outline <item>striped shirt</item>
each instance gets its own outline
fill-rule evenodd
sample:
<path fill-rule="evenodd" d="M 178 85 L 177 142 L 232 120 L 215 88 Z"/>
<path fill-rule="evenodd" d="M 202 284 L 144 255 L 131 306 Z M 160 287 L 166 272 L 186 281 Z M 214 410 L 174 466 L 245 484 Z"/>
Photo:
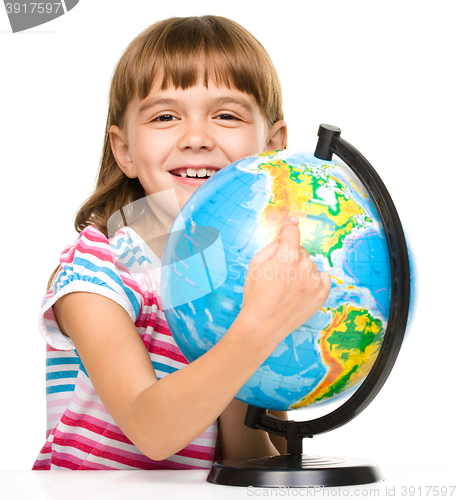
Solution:
<path fill-rule="evenodd" d="M 107 239 L 97 228 L 90 226 L 81 232 L 74 244 L 65 248 L 60 258 L 60 266 L 52 285 L 44 299 L 39 318 L 39 330 L 47 342 L 46 365 L 47 439 L 33 467 L 34 470 L 66 469 L 76 470 L 161 469 L 195 469 L 210 468 L 213 461 L 219 459 L 219 450 L 217 446 L 217 420 L 205 432 L 182 450 L 164 461 L 155 461 L 142 454 L 122 432 L 108 412 L 98 396 L 70 338 L 63 335 L 57 324 L 52 307 L 59 298 L 68 293 L 82 291 L 96 293 L 112 299 L 125 309 L 134 323 L 148 352 L 158 378 L 164 377 L 188 364 L 170 333 L 162 308 L 160 282 L 160 260 L 131 228 L 125 227 L 118 231 L 113 238 Z"/>

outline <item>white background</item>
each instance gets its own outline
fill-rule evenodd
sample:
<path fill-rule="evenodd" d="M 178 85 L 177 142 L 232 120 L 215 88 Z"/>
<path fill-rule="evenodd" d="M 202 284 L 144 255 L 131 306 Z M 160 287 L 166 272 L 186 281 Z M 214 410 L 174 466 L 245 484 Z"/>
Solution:
<path fill-rule="evenodd" d="M 37 330 L 37 316 L 49 275 L 57 264 L 62 248 L 75 240 L 74 214 L 93 188 L 102 146 L 110 78 L 115 64 L 127 44 L 146 26 L 169 16 L 215 14 L 232 18 L 252 32 L 269 52 L 282 80 L 290 147 L 314 151 L 318 123 L 331 123 L 343 129 L 343 136 L 365 155 L 380 174 L 392 196 L 415 251 L 420 279 L 419 300 L 415 323 L 387 383 L 372 404 L 357 418 L 337 431 L 305 441 L 305 452 L 326 455 L 345 455 L 372 458 L 385 467 L 457 466 L 455 455 L 456 438 L 454 409 L 457 347 L 454 229 L 456 200 L 456 61 L 457 43 L 454 1 L 393 1 L 309 0 L 246 2 L 125 0 L 82 1 L 65 16 L 23 33 L 12 34 L 4 7 L 0 5 L 0 62 L 1 254 L 2 272 L 0 378 L 1 388 L 0 469 L 30 469 L 45 439 L 45 390 L 44 367 L 45 345 Z M 306 411 L 290 413 L 294 420 L 307 419 Z"/>

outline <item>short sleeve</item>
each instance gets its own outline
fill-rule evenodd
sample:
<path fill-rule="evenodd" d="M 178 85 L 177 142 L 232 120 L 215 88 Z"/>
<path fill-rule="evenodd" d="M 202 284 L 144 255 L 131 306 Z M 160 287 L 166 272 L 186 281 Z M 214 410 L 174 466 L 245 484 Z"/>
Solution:
<path fill-rule="evenodd" d="M 60 265 L 49 290 L 44 298 L 39 316 L 39 325 L 40 333 L 51 347 L 60 350 L 68 350 L 75 349 L 73 342 L 60 331 L 52 307 L 57 300 L 68 293 L 77 292 L 84 292 L 95 293 L 106 297 L 114 301 L 124 308 L 134 323 L 138 317 L 143 306 L 144 294 L 120 256 L 118 250 L 122 250 L 105 237 L 96 227 L 89 226 L 80 233 L 75 243 L 65 248 L 60 257 Z"/>

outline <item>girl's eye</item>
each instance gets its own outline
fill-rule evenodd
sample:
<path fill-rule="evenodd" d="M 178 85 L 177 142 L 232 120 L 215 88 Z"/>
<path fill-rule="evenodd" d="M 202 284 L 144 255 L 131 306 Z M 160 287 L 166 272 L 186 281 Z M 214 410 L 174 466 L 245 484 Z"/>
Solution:
<path fill-rule="evenodd" d="M 158 117 L 153 120 L 153 121 L 166 122 L 171 121 L 177 119 L 173 115 L 167 114 L 159 116 Z"/>
<path fill-rule="evenodd" d="M 232 115 L 227 113 L 224 113 L 219 115 L 216 118 L 224 120 L 238 120 L 240 119 Z"/>

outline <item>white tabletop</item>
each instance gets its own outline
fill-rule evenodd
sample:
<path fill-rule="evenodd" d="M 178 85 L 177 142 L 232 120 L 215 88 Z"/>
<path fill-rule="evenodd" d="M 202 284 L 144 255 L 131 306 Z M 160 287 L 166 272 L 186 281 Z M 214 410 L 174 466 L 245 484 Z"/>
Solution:
<path fill-rule="evenodd" d="M 457 484 L 457 470 L 453 468 L 382 468 L 387 480 L 367 485 L 321 489 L 274 488 L 232 487 L 206 483 L 207 471 L 196 470 L 186 471 L 75 471 L 0 471 L 0 500 L 99 500 L 108 499 L 112 500 L 201 499 L 234 499 L 282 497 L 302 498 L 307 496 L 340 498 L 353 496 L 366 497 L 424 497 L 457 498 L 457 488 L 450 488 Z"/>

